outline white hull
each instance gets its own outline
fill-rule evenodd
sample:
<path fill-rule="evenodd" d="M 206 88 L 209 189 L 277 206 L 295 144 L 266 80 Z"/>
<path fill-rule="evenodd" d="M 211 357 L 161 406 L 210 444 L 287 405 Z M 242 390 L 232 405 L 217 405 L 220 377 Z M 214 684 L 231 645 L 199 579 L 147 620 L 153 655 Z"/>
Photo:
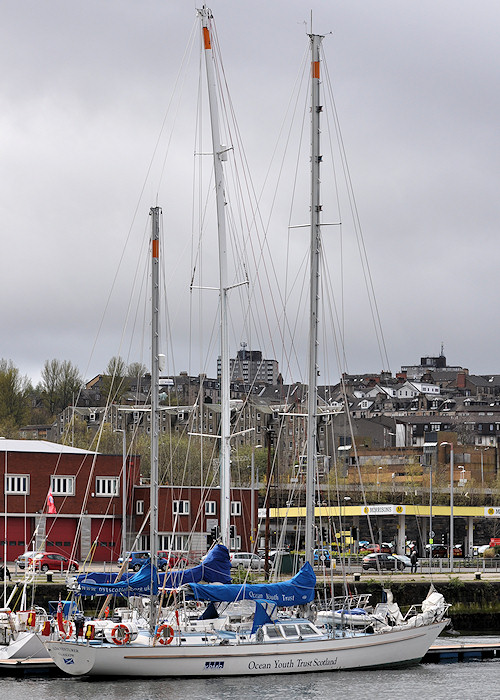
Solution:
<path fill-rule="evenodd" d="M 346 670 L 396 666 L 419 662 L 436 638 L 446 625 L 448 621 L 440 621 L 427 626 L 392 630 L 385 633 L 306 641 L 260 643 L 248 643 L 211 646 L 207 644 L 191 645 L 173 643 L 167 646 L 153 646 L 133 643 L 125 646 L 68 642 L 47 642 L 46 647 L 58 667 L 70 675 L 122 676 L 135 677 L 200 677 L 283 674 L 319 671 Z"/>
<path fill-rule="evenodd" d="M 12 659 L 39 658 L 47 659 L 47 651 L 41 637 L 34 633 L 35 632 L 20 632 L 16 640 L 13 640 L 7 645 L 0 647 L 0 661 Z"/>

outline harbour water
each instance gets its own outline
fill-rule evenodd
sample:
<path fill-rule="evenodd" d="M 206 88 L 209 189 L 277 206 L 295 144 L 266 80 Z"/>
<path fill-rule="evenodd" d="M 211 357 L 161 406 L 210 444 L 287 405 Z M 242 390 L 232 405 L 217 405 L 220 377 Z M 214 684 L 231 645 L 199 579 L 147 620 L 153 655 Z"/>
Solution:
<path fill-rule="evenodd" d="M 446 664 L 423 664 L 406 669 L 371 671 L 341 672 L 330 672 L 284 676 L 193 679 L 132 680 L 128 679 L 100 680 L 80 678 L 28 679 L 0 678 L 0 692 L 3 697 L 18 700 L 86 700 L 198 700 L 243 700 L 257 697 L 261 700 L 290 700 L 294 698 L 303 698 L 307 700 L 338 699 L 340 694 L 356 700 L 374 700 L 381 698 L 417 697 L 421 700 L 469 700 L 474 697 L 486 700 L 500 698 L 500 659 Z M 487 639 L 456 637 L 452 642 L 483 640 Z"/>

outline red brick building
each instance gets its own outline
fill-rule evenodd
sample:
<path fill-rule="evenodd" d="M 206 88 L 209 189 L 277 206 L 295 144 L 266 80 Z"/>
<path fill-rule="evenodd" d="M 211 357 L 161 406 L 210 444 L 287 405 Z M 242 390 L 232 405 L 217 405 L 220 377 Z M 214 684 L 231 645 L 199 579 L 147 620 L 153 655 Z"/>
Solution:
<path fill-rule="evenodd" d="M 116 561 L 121 551 L 123 512 L 123 498 L 122 455 L 105 455 L 39 440 L 18 440 L 0 439 L 0 472 L 3 478 L 4 496 L 0 511 L 0 556 L 10 562 L 26 550 L 35 549 L 59 552 L 80 560 L 87 559 L 92 550 L 92 561 Z M 159 548 L 186 552 L 195 558 L 205 552 L 211 529 L 219 525 L 220 493 L 218 488 L 160 486 L 159 492 Z M 127 457 L 126 471 L 127 477 L 126 511 L 127 521 L 127 547 L 131 548 L 149 510 L 149 485 L 141 484 L 139 457 Z M 251 488 L 232 490 L 231 523 L 235 529 L 232 547 L 239 549 L 249 549 L 250 543 Z M 149 548 L 149 524 L 145 523 L 135 549 Z M 56 513 L 50 514 L 47 501 L 50 490 L 53 497 Z M 257 494 L 254 493 L 254 512 L 257 513 Z"/>
<path fill-rule="evenodd" d="M 212 530 L 220 525 L 220 488 L 212 488 L 166 486 L 159 486 L 158 505 L 158 513 L 159 549 L 189 552 L 193 560 L 206 552 L 208 539 Z M 248 488 L 231 488 L 231 516 L 230 521 L 232 532 L 230 548 L 236 550 L 251 551 L 251 510 L 252 490 Z M 134 515 L 133 530 L 139 532 L 149 510 L 150 498 L 149 485 L 140 485 L 133 488 Z M 147 549 L 149 544 L 149 524 L 145 525 L 138 549 Z M 254 491 L 254 516 L 258 511 L 258 493 Z"/>
<path fill-rule="evenodd" d="M 5 547 L 7 560 L 11 561 L 26 550 L 39 549 L 59 552 L 78 559 L 85 558 L 89 553 L 92 543 L 96 543 L 93 559 L 98 561 L 115 560 L 120 554 L 122 517 L 122 455 L 104 455 L 45 441 L 17 440 L 0 439 L 0 472 L 2 476 L 4 497 L 1 508 L 0 543 L 3 559 Z M 130 494 L 134 483 L 139 482 L 139 459 L 132 457 L 127 460 L 127 475 Z M 50 490 L 52 494 L 57 514 L 49 514 L 47 499 Z"/>

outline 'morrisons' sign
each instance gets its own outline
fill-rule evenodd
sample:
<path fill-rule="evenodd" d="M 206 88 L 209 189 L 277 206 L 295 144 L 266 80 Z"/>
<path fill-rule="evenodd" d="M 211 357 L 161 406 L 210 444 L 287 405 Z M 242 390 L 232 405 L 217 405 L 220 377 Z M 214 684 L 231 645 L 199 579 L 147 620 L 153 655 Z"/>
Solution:
<path fill-rule="evenodd" d="M 363 513 L 367 515 L 400 515 L 405 514 L 406 510 L 406 506 L 402 505 L 381 504 L 379 505 L 371 505 L 363 507 Z"/>
<path fill-rule="evenodd" d="M 487 517 L 500 517 L 500 507 L 496 506 L 498 507 L 485 507 L 484 510 L 484 516 Z"/>

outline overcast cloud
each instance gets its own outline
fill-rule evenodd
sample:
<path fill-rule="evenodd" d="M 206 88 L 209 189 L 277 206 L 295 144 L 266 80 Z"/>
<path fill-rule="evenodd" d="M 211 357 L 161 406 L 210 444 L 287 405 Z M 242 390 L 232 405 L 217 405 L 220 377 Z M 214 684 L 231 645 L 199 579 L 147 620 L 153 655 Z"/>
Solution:
<path fill-rule="evenodd" d="M 493 0 L 420 0 L 352 0 L 346 2 L 283 0 L 215 0 L 212 4 L 230 89 L 256 182 L 259 187 L 306 42 L 305 26 L 312 8 L 315 32 L 329 34 L 324 41 L 363 229 L 392 371 L 439 351 L 442 341 L 449 364 L 463 365 L 475 373 L 500 373 L 499 330 L 496 311 L 500 260 L 498 228 L 500 220 L 500 60 L 498 48 L 500 5 Z M 168 0 L 3 0 L 0 7 L 0 256 L 0 356 L 11 360 L 36 383 L 45 359 L 71 359 L 88 379 L 104 369 L 111 356 L 129 352 L 120 342 L 125 291 L 114 299 L 94 349 L 94 343 L 124 242 L 128 234 L 166 107 L 195 18 L 196 3 Z M 365 342 L 371 321 L 360 321 L 351 336 L 349 369 L 355 373 L 382 370 L 374 342 Z M 186 354 L 186 323 L 171 331 L 176 370 L 215 373 L 215 363 L 206 366 Z M 158 194 L 153 186 L 145 191 L 141 224 Z M 188 308 L 172 304 L 172 319 L 188 317 Z M 158 202 L 166 212 L 172 176 Z M 136 274 L 132 265 L 119 284 Z"/>

